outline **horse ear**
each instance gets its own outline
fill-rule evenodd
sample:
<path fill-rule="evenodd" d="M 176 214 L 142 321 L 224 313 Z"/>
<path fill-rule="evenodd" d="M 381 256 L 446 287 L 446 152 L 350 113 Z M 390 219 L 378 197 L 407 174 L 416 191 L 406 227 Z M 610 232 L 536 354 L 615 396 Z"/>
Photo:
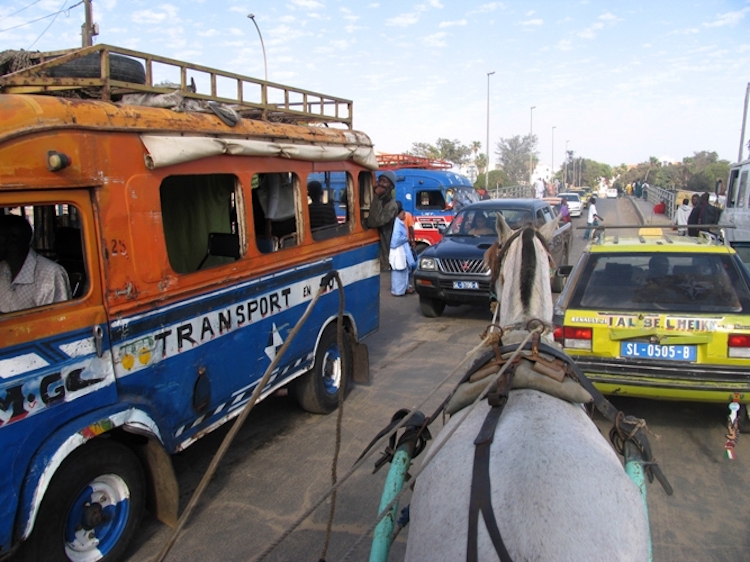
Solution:
<path fill-rule="evenodd" d="M 507 224 L 502 213 L 498 212 L 496 215 L 496 230 L 498 233 L 500 242 L 500 246 L 503 246 L 508 239 L 513 235 L 513 231 Z"/>
<path fill-rule="evenodd" d="M 557 229 L 560 216 L 558 216 L 557 219 L 553 219 L 553 220 L 544 224 L 539 230 L 539 232 L 543 239 L 548 243 L 552 240 Z"/>

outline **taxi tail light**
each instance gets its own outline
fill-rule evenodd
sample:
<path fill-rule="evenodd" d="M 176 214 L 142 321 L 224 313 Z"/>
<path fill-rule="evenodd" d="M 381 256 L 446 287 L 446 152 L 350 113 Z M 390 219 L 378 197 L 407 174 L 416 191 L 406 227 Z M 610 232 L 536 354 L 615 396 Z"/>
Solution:
<path fill-rule="evenodd" d="M 728 346 L 727 355 L 731 358 L 750 358 L 750 334 L 730 334 L 728 337 Z"/>
<path fill-rule="evenodd" d="M 554 341 L 562 345 L 563 343 L 563 327 L 561 326 L 555 326 L 554 329 L 553 333 Z"/>
<path fill-rule="evenodd" d="M 562 343 L 564 348 L 583 350 L 588 351 L 592 351 L 592 329 L 579 327 L 566 326 L 562 328 Z"/>

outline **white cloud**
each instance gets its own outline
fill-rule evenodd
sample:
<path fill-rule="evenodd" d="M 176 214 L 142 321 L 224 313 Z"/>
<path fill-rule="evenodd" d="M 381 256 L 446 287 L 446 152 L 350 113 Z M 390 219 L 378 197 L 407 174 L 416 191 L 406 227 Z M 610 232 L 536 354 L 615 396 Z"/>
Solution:
<path fill-rule="evenodd" d="M 428 2 L 424 4 L 418 4 L 414 6 L 414 12 L 401 14 L 393 18 L 386 20 L 386 25 L 392 26 L 405 27 L 416 24 L 419 20 L 422 13 L 432 8 L 442 9 L 443 7 L 439 0 L 428 0 Z"/>
<path fill-rule="evenodd" d="M 568 51 L 572 49 L 572 43 L 571 41 L 567 39 L 563 39 L 558 42 L 556 46 L 557 49 L 560 50 L 564 51 Z"/>
<path fill-rule="evenodd" d="M 308 10 L 316 10 L 324 8 L 324 4 L 315 0 L 291 0 L 291 4 L 297 7 Z"/>
<path fill-rule="evenodd" d="M 198 30 L 197 35 L 201 37 L 214 37 L 220 35 L 220 32 L 217 30 L 212 28 L 212 29 L 207 30 L 203 31 L 199 31 Z"/>
<path fill-rule="evenodd" d="M 387 19 L 385 23 L 389 26 L 406 27 L 416 24 L 419 20 L 418 14 L 412 13 L 407 13 L 405 14 L 401 14 L 392 18 Z"/>
<path fill-rule="evenodd" d="M 740 10 L 717 15 L 716 19 L 714 21 L 702 24 L 706 27 L 714 27 L 733 26 L 740 22 L 750 10 L 750 6 Z"/>
<path fill-rule="evenodd" d="M 444 47 L 448 44 L 444 40 L 447 34 L 444 32 L 439 32 L 434 34 L 429 35 L 423 38 L 423 42 L 429 46 L 434 47 Z"/>
<path fill-rule="evenodd" d="M 462 20 L 449 21 L 445 21 L 440 23 L 438 27 L 440 28 L 444 28 L 454 26 L 466 26 L 468 22 L 464 19 L 460 19 Z"/>
<path fill-rule="evenodd" d="M 140 10 L 132 13 L 131 18 L 134 23 L 145 24 L 157 24 L 163 22 L 167 19 L 167 14 L 163 12 L 157 12 L 150 10 Z"/>
<path fill-rule="evenodd" d="M 477 9 L 470 12 L 470 14 L 477 13 L 481 13 L 492 12 L 504 9 L 505 5 L 501 2 L 492 2 L 486 4 L 480 5 Z"/>
<path fill-rule="evenodd" d="M 523 21 L 521 23 L 522 26 L 538 26 L 543 25 L 543 20 L 539 18 Z"/>
<path fill-rule="evenodd" d="M 245 35 L 244 31 L 238 28 L 234 27 L 233 27 L 229 29 L 229 31 L 230 35 L 237 36 L 243 36 Z"/>

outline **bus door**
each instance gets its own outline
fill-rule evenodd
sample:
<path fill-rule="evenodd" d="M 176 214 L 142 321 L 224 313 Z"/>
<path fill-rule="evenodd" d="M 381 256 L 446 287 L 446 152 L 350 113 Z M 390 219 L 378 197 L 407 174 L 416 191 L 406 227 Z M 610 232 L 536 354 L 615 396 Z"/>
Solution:
<path fill-rule="evenodd" d="M 21 536 L 27 533 L 30 504 L 22 505 L 21 517 L 16 519 L 17 493 L 27 472 L 40 477 L 56 451 L 44 442 L 69 421 L 116 402 L 117 395 L 98 266 L 98 245 L 90 192 L 86 190 L 18 191 L 0 194 L 0 271 L 0 449 L 4 451 L 6 470 L 0 471 L 0 521 L 19 521 Z M 16 246 L 26 244 L 30 235 L 33 241 L 21 268 L 13 278 Z M 27 500 L 34 489 L 23 492 Z M 2 534 L 10 530 L 3 525 Z"/>

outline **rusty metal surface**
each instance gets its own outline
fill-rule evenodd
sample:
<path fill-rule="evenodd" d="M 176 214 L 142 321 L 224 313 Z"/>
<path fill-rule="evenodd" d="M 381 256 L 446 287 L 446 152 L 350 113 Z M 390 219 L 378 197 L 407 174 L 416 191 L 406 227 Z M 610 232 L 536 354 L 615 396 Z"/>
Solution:
<path fill-rule="evenodd" d="M 108 45 L 101 45 L 52 53 L 42 53 L 31 56 L 37 64 L 0 77 L 0 90 L 4 93 L 45 93 L 69 91 L 75 95 L 83 94 L 87 97 L 94 95 L 100 99 L 109 101 L 120 94 L 128 92 L 141 92 L 158 94 L 171 93 L 175 88 L 154 84 L 154 70 L 159 69 L 179 73 L 180 81 L 178 88 L 187 98 L 235 105 L 244 117 L 279 121 L 339 124 L 352 128 L 353 118 L 353 102 L 346 99 L 245 76 L 204 66 Z M 95 53 L 100 55 L 100 76 L 87 78 L 61 77 L 49 77 L 48 72 L 54 68 Z M 141 63 L 145 68 L 146 84 L 139 84 L 114 80 L 111 75 L 109 54 L 128 57 Z M 191 92 L 189 86 L 195 78 L 208 78 L 210 89 L 209 93 Z M 234 93 L 219 90 L 219 82 L 225 84 L 234 83 Z"/>

